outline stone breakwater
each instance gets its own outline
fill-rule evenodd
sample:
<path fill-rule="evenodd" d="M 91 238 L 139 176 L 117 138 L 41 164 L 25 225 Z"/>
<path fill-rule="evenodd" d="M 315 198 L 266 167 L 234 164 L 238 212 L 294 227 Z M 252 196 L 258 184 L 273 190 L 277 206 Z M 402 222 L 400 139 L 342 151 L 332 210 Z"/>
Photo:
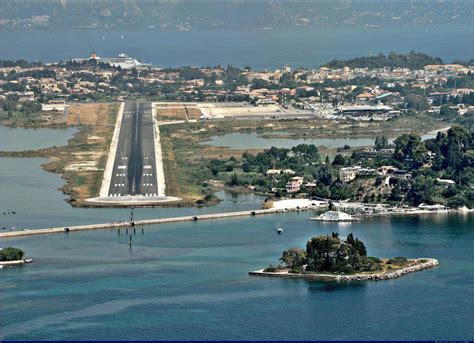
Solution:
<path fill-rule="evenodd" d="M 266 272 L 262 269 L 257 271 L 249 272 L 249 275 L 254 276 L 276 277 L 293 278 L 299 278 L 317 280 L 333 280 L 345 282 L 356 281 L 375 281 L 393 279 L 398 278 L 409 273 L 417 272 L 426 269 L 435 267 L 439 264 L 438 260 L 431 258 L 417 258 L 409 261 L 416 263 L 413 265 L 393 270 L 377 273 L 363 273 L 348 275 L 340 275 L 324 273 L 289 273 L 288 270 L 275 272 Z"/>
<path fill-rule="evenodd" d="M 437 266 L 439 264 L 438 260 L 430 258 L 425 259 L 421 258 L 419 259 L 415 259 L 416 264 L 414 265 L 391 271 L 387 271 L 382 273 L 370 274 L 339 275 L 336 278 L 336 280 L 341 281 L 361 281 L 374 280 L 374 281 L 391 279 L 398 278 L 406 274 L 416 272 Z M 421 262 L 426 261 L 427 262 Z"/>

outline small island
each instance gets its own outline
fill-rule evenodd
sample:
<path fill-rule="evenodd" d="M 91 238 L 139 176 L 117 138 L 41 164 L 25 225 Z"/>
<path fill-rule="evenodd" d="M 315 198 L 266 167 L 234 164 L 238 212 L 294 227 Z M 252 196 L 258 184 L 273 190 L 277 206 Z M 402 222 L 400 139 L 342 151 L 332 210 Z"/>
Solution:
<path fill-rule="evenodd" d="M 25 252 L 20 249 L 12 247 L 8 247 L 4 248 L 0 248 L 0 269 L 7 266 L 21 265 L 27 263 L 31 263 L 33 259 L 25 259 Z"/>
<path fill-rule="evenodd" d="M 438 265 L 438 260 L 431 258 L 425 258 L 409 259 L 405 257 L 397 257 L 389 259 L 380 259 L 376 257 L 367 256 L 367 251 L 364 243 L 350 233 L 345 240 L 339 238 L 338 232 L 331 235 L 313 237 L 306 243 L 306 250 L 294 247 L 284 251 L 280 259 L 284 264 L 276 267 L 271 265 L 268 268 L 248 273 L 251 275 L 258 276 L 280 277 L 314 279 L 327 280 L 348 281 L 381 280 L 397 278 L 408 273 L 420 271 Z"/>

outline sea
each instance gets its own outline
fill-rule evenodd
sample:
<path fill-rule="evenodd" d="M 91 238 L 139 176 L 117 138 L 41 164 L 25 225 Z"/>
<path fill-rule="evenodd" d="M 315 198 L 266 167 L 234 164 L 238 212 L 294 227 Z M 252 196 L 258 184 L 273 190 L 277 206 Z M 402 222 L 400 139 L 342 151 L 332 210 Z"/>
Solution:
<path fill-rule="evenodd" d="M 0 269 L 0 340 L 303 340 L 390 340 L 468 340 L 474 338 L 474 214 L 447 214 L 374 218 L 352 223 L 321 223 L 307 220 L 316 213 L 300 212 L 251 217 L 148 226 L 132 235 L 132 248 L 124 230 L 110 229 L 0 240 L 0 247 L 14 246 L 22 249 L 35 261 L 27 266 Z M 466 43 L 472 35 L 472 28 L 449 27 L 370 29 L 327 29 L 315 31 L 163 32 L 0 32 L 3 49 L 0 58 L 50 61 L 85 56 L 92 50 L 105 57 L 122 52 L 159 66 L 232 64 L 242 66 L 249 64 L 256 68 L 276 68 L 283 64 L 315 66 L 333 58 L 346 58 L 366 54 L 368 50 L 405 52 L 414 49 L 450 60 L 473 58 L 474 46 Z M 351 232 L 365 242 L 369 255 L 381 257 L 434 257 L 441 263 L 435 268 L 385 281 L 347 283 L 252 277 L 247 273 L 277 263 L 283 249 L 304 246 L 310 237 L 333 232 L 345 236 Z M 41 170 L 44 158 L 0 158 L 0 230 L 13 228 L 17 230 L 127 220 L 131 212 L 126 209 L 91 209 L 70 207 L 59 189 L 64 183 L 60 176 Z M 264 198 L 259 195 L 218 192 L 222 200 L 216 207 L 135 209 L 134 216 L 139 219 L 242 210 L 259 208 Z M 0 144 L 3 150 L 19 150 L 66 144 L 74 129 L 48 131 L 16 129 L 1 129 Z M 279 227 L 285 229 L 281 236 L 275 232 Z"/>
<path fill-rule="evenodd" d="M 91 52 L 96 52 L 98 56 L 111 57 L 124 53 L 157 67 L 198 66 L 234 65 L 239 67 L 250 66 L 256 69 L 275 69 L 287 64 L 293 67 L 317 67 L 335 58 L 345 59 L 372 54 L 395 52 L 406 53 L 412 50 L 440 57 L 446 62 L 457 60 L 468 60 L 474 58 L 474 45 L 471 40 L 474 35 L 474 26 L 460 26 L 455 24 L 451 26 L 351 28 L 323 28 L 311 30 L 238 30 L 192 31 L 34 31 L 27 30 L 17 31 L 0 30 L 0 39 L 3 47 L 0 52 L 0 59 L 24 59 L 32 61 L 52 62 L 74 58 L 88 57 Z"/>

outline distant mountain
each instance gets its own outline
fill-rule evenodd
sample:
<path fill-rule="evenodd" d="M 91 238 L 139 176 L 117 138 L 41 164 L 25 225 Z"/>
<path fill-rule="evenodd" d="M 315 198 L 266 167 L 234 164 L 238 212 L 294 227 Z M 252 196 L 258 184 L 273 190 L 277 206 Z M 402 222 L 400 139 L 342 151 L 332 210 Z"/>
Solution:
<path fill-rule="evenodd" d="M 474 8 L 473 1 L 452 0 L 448 1 L 436 0 L 405 0 L 391 1 L 387 0 L 353 1 L 349 0 L 341 1 L 247 0 L 209 1 L 183 0 L 1 0 L 0 4 L 0 29 L 119 29 L 190 30 L 239 29 L 295 29 L 325 27 L 384 26 L 467 25 L 474 25 Z"/>

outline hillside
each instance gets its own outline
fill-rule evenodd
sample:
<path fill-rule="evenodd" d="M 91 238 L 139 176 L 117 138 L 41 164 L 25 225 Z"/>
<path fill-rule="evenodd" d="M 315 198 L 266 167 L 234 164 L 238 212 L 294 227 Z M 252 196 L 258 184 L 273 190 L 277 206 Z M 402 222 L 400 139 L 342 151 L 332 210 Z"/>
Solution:
<path fill-rule="evenodd" d="M 152 0 L 146 1 L 134 0 L 4 0 L 0 4 L 0 29 L 115 29 L 192 30 L 235 29 L 293 29 L 329 27 L 380 26 L 470 25 L 474 23 L 472 2 L 456 0 L 447 2 L 439 1 L 399 1 L 395 2 L 383 0 L 366 2 L 354 1 L 298 1 L 264 0 L 259 1 L 241 0 L 224 1 Z"/>

